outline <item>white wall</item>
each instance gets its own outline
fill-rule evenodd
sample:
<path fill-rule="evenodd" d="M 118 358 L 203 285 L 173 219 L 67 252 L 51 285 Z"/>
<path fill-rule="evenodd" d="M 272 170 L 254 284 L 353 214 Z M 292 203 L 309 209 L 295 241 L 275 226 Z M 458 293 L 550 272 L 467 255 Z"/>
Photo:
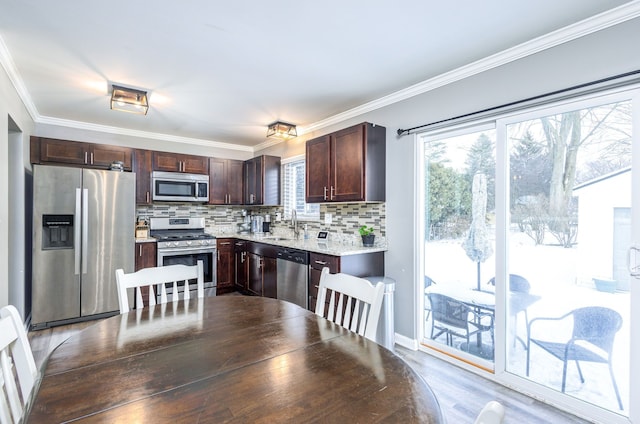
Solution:
<path fill-rule="evenodd" d="M 24 246 L 23 242 L 19 246 L 10 245 L 10 241 L 25 240 L 24 219 L 24 186 L 25 170 L 28 165 L 20 161 L 27 151 L 28 136 L 33 130 L 33 121 L 19 98 L 4 69 L 0 66 L 0 307 L 13 302 L 24 316 L 25 306 L 25 290 L 23 278 L 25 265 Z M 12 186 L 8 185 L 11 180 Z"/>

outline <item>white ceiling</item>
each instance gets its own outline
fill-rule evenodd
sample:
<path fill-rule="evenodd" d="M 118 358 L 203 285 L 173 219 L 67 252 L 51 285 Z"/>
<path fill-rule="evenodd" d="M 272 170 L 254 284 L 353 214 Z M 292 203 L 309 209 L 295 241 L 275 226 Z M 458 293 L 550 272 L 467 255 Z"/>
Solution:
<path fill-rule="evenodd" d="M 614 23 L 638 14 L 638 1 L 619 0 L 546 0 L 526 1 L 498 0 L 442 2 L 421 0 L 326 0 L 319 2 L 292 0 L 216 1 L 120 0 L 60 0 L 56 1 L 0 0 L 0 59 L 34 119 L 39 122 L 149 136 L 157 138 L 248 149 L 265 143 L 266 125 L 277 119 L 295 123 L 302 132 L 320 128 L 333 119 L 366 111 L 428 89 L 430 85 L 490 67 Z M 110 82 L 150 91 L 150 107 L 147 117 L 110 110 L 108 88 Z"/>

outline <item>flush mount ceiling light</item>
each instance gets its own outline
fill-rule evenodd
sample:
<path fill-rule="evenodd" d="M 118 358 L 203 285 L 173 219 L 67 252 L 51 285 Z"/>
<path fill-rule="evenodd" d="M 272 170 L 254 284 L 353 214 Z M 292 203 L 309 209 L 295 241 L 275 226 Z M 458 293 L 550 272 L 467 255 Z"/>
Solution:
<path fill-rule="evenodd" d="M 140 90 L 119 86 L 114 84 L 112 86 L 111 105 L 111 109 L 126 112 L 146 115 L 149 109 L 147 93 L 148 92 Z"/>
<path fill-rule="evenodd" d="M 269 138 L 289 139 L 297 137 L 297 131 L 295 125 L 279 121 L 277 121 L 268 125 L 267 136 Z"/>

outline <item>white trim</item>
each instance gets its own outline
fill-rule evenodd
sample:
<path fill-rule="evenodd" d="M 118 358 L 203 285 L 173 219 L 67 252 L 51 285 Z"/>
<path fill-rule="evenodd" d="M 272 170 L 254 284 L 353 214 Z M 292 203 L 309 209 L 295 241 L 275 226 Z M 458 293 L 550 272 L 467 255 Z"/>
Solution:
<path fill-rule="evenodd" d="M 395 344 L 396 344 L 402 347 L 415 351 L 417 351 L 419 346 L 418 341 L 415 339 L 410 338 L 405 336 L 398 333 L 395 333 Z"/>
<path fill-rule="evenodd" d="M 281 165 L 286 165 L 286 164 L 302 160 L 306 159 L 305 158 L 305 154 L 299 154 L 301 155 L 297 155 L 282 159 L 281 160 Z"/>
<path fill-rule="evenodd" d="M 337 124 L 349 119 L 410 98 L 483 72 L 610 27 L 630 20 L 640 16 L 640 1 L 635 0 L 618 7 L 539 37 L 511 48 L 432 78 L 346 111 L 306 126 L 298 127 L 298 136 Z M 21 79 L 2 37 L 0 37 L 0 63 L 4 68 L 30 115 L 36 123 L 45 123 L 105 132 L 170 141 L 180 143 L 210 146 L 243 151 L 256 152 L 281 143 L 281 140 L 268 140 L 256 146 L 240 146 L 226 143 L 132 130 L 68 120 L 61 120 L 40 115 Z"/>
<path fill-rule="evenodd" d="M 255 150 L 250 146 L 239 145 L 208 140 L 177 136 L 152 132 L 135 130 L 117 127 L 94 124 L 77 121 L 46 117 L 41 117 L 38 121 L 38 123 L 95 131 L 114 134 L 168 141 L 177 143 L 198 145 L 202 146 L 250 152 Z"/>

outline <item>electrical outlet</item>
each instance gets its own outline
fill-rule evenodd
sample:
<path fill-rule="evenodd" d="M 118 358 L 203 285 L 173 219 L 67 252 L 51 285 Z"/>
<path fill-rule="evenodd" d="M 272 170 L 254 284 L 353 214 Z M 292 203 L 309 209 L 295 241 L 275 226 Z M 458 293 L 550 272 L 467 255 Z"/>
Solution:
<path fill-rule="evenodd" d="M 330 213 L 325 213 L 324 217 L 325 217 L 324 223 L 327 224 L 331 224 L 332 222 L 332 214 Z"/>

